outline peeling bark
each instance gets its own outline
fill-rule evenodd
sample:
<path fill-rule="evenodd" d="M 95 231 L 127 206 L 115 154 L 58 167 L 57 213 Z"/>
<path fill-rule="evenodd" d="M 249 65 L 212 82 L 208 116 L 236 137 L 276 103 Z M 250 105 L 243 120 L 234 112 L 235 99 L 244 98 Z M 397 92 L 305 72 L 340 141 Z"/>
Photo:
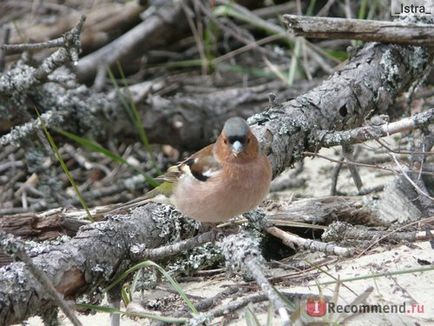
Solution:
<path fill-rule="evenodd" d="M 315 137 L 315 131 L 322 130 L 332 130 L 336 131 L 352 129 L 358 127 L 363 124 L 366 117 L 371 113 L 397 115 L 397 112 L 389 112 L 388 109 L 399 93 L 405 90 L 422 75 L 432 62 L 432 53 L 421 47 L 386 45 L 378 43 L 368 43 L 345 65 L 319 86 L 291 101 L 275 105 L 271 109 L 255 115 L 248 120 L 272 163 L 274 176 L 282 172 L 285 167 L 292 165 L 301 158 L 303 151 L 316 151 L 322 147 L 321 140 Z"/>
<path fill-rule="evenodd" d="M 412 24 L 396 21 L 392 22 L 388 21 L 377 21 L 371 20 L 319 17 L 315 17 L 288 15 L 284 15 L 283 18 L 289 27 L 296 35 L 314 38 L 337 39 L 354 39 L 373 42 L 391 43 L 411 45 L 428 46 L 434 46 L 434 31 L 431 24 Z"/>
<path fill-rule="evenodd" d="M 250 118 L 254 131 L 259 138 L 272 163 L 275 176 L 302 157 L 302 152 L 306 150 L 313 151 L 321 147 L 321 141 L 314 136 L 316 130 L 344 130 L 360 126 L 372 109 L 377 113 L 385 113 L 396 96 L 419 78 L 431 62 L 432 58 L 426 49 L 415 47 L 405 47 L 377 44 L 367 44 L 358 54 L 320 86 L 291 101 L 273 105 L 269 110 L 257 114 Z M 187 237 L 192 234 L 194 229 L 173 209 L 153 203 L 149 203 L 133 211 L 131 215 L 111 215 L 107 221 L 99 222 L 81 228 L 75 237 L 63 244 L 44 248 L 37 254 L 33 254 L 33 263 L 45 272 L 58 290 L 72 299 L 84 293 L 91 295 L 107 285 L 114 276 L 126 270 L 133 262 L 130 250 L 134 245 L 143 244 L 148 248 L 153 248 L 181 238 L 180 232 Z M 45 292 L 33 278 L 23 263 L 18 262 L 0 268 L 0 324 L 18 323 L 32 315 L 44 313 L 53 306 Z"/>
<path fill-rule="evenodd" d="M 108 221 L 98 222 L 82 228 L 74 238 L 61 245 L 53 246 L 42 245 L 38 248 L 29 251 L 29 255 L 33 257 L 33 263 L 45 272 L 57 290 L 68 298 L 75 298 L 81 294 L 90 294 L 99 292 L 99 288 L 105 288 L 115 276 L 124 271 L 133 263 L 131 248 L 136 245 L 154 248 L 163 244 L 181 239 L 180 231 L 185 236 L 191 236 L 195 231 L 194 227 L 181 219 L 181 215 L 171 208 L 153 203 L 134 210 L 131 215 L 123 215 L 111 216 Z M 20 322 L 33 315 L 43 315 L 55 306 L 51 303 L 45 290 L 34 278 L 22 262 L 16 262 L 0 268 L 0 325 L 6 325 Z"/>

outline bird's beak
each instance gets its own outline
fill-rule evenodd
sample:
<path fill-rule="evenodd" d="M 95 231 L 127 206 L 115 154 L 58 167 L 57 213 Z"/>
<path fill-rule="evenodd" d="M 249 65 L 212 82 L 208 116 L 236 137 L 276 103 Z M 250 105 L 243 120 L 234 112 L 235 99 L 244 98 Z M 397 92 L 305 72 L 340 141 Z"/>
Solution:
<path fill-rule="evenodd" d="M 241 152 L 243 149 L 243 144 L 239 141 L 238 140 L 236 141 L 232 144 L 232 151 L 234 155 L 234 156 L 238 156 Z"/>

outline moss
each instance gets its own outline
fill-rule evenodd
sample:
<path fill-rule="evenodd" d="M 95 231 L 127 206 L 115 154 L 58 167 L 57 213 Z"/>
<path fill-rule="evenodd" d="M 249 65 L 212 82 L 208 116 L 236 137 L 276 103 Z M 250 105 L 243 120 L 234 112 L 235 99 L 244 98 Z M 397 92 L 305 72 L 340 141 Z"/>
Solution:
<path fill-rule="evenodd" d="M 156 203 L 157 207 L 153 212 L 152 219 L 156 224 L 156 228 L 160 233 L 159 235 L 161 238 L 168 239 L 169 242 L 175 242 L 181 240 L 181 239 L 194 234 L 200 227 L 200 223 L 197 222 L 184 216 L 172 206 L 160 204 Z"/>
<path fill-rule="evenodd" d="M 167 265 L 167 270 L 173 274 L 180 275 L 190 275 L 196 271 L 206 268 L 215 266 L 217 264 L 223 261 L 223 257 L 220 249 L 213 244 L 208 243 L 201 246 L 197 247 L 182 255 L 178 257 Z"/>
<path fill-rule="evenodd" d="M 261 238 L 258 236 L 259 232 L 253 232 L 243 231 L 237 234 L 230 235 L 221 240 L 217 245 L 221 250 L 226 260 L 226 268 L 229 273 L 240 274 L 247 278 L 252 278 L 244 263 L 247 257 L 255 257 L 261 260 L 263 260 L 261 253 L 260 246 Z"/>
<path fill-rule="evenodd" d="M 399 84 L 402 79 L 400 74 L 400 70 L 396 62 L 396 59 L 392 53 L 391 49 L 387 48 L 384 52 L 381 58 L 380 63 L 384 70 L 383 81 L 384 79 L 388 92 L 392 92 L 399 88 Z"/>

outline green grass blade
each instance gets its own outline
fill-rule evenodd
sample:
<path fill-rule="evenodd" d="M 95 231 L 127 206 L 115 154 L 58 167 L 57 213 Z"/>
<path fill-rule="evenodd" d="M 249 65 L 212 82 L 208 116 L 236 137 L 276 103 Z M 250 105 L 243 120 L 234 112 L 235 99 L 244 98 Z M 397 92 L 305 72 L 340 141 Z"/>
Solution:
<path fill-rule="evenodd" d="M 123 314 L 132 317 L 140 317 L 159 321 L 167 323 L 174 323 L 179 324 L 186 323 L 187 319 L 183 318 L 179 318 L 163 316 L 155 314 L 142 312 L 134 312 L 122 311 L 118 309 L 111 307 L 94 305 L 90 304 L 75 304 L 76 308 L 81 309 L 88 309 L 100 312 L 115 314 Z"/>
<path fill-rule="evenodd" d="M 309 3 L 306 13 L 306 16 L 313 16 L 314 10 L 316 4 L 316 0 L 310 0 Z"/>
<path fill-rule="evenodd" d="M 293 53 L 291 60 L 290 67 L 288 74 L 288 85 L 293 85 L 295 77 L 296 72 L 298 67 L 297 63 L 298 63 L 300 55 L 301 45 L 302 40 L 301 38 L 297 38 L 295 42 L 295 45 Z"/>
<path fill-rule="evenodd" d="M 259 321 L 253 310 L 254 309 L 252 304 L 250 302 L 247 307 L 245 309 L 245 316 L 246 324 L 249 326 L 261 326 Z"/>
<path fill-rule="evenodd" d="M 241 21 L 264 31 L 268 34 L 277 34 L 282 36 L 287 44 L 291 47 L 294 45 L 291 38 L 285 29 L 279 25 L 272 24 L 265 20 L 257 16 L 249 11 L 234 3 L 235 4 L 220 5 L 215 7 L 212 12 L 214 16 L 227 16 L 235 18 Z"/>
<path fill-rule="evenodd" d="M 121 290 L 121 297 L 123 302 L 125 306 L 129 306 L 128 305 L 132 300 L 132 295 L 129 289 L 125 287 L 122 287 Z"/>
<path fill-rule="evenodd" d="M 123 280 L 130 274 L 140 269 L 140 268 L 155 267 L 163 274 L 187 305 L 193 314 L 197 314 L 198 312 L 191 301 L 188 298 L 184 291 L 181 287 L 162 267 L 155 263 L 151 261 L 144 261 L 132 267 L 126 271 L 121 275 L 111 284 L 104 291 L 108 291 L 111 289 Z"/>
<path fill-rule="evenodd" d="M 120 90 L 119 86 L 110 68 L 108 68 L 107 71 L 109 75 L 109 77 L 114 87 L 119 100 L 120 100 L 121 104 L 131 121 L 135 120 L 134 119 L 131 111 L 125 97 Z"/>
<path fill-rule="evenodd" d="M 119 63 L 118 61 L 117 63 L 117 67 L 122 79 L 121 79 L 124 85 L 125 89 L 126 90 L 129 102 L 129 107 L 132 113 L 133 119 L 134 124 L 138 132 L 144 146 L 147 151 L 151 154 L 152 152 L 150 145 L 139 114 L 136 106 L 135 103 L 132 98 L 132 95 L 129 89 L 129 85 L 128 84 L 122 68 Z"/>
<path fill-rule="evenodd" d="M 273 326 L 274 313 L 274 309 L 272 305 L 271 304 L 270 302 L 267 313 L 267 318 L 266 325 L 269 326 Z"/>
<path fill-rule="evenodd" d="M 122 68 L 119 62 L 117 62 L 117 67 L 121 77 L 127 96 L 126 96 L 121 92 L 118 84 L 113 74 L 108 67 L 108 72 L 111 80 L 118 96 L 122 104 L 127 112 L 137 131 L 145 149 L 148 153 L 149 159 L 153 167 L 157 170 L 158 174 L 162 173 L 158 167 L 153 157 L 153 152 L 144 128 L 136 105 L 134 101 L 131 93 L 125 76 Z"/>
<path fill-rule="evenodd" d="M 120 156 L 107 149 L 103 147 L 97 143 L 64 130 L 56 129 L 56 131 L 65 137 L 70 139 L 74 141 L 83 147 L 90 151 L 99 153 L 119 164 L 124 164 L 142 175 L 145 179 L 148 184 L 154 187 L 158 186 L 158 184 L 155 180 Z"/>
<path fill-rule="evenodd" d="M 88 218 L 91 222 L 95 222 L 90 212 L 87 204 L 80 192 L 75 182 L 73 177 L 68 168 L 66 164 L 61 156 L 57 146 L 54 140 L 48 130 L 44 122 L 41 118 L 40 113 L 35 106 L 35 110 L 39 120 L 42 128 L 50 145 L 50 146 L 54 153 L 69 181 L 81 204 L 83 208 L 86 212 Z"/>
<path fill-rule="evenodd" d="M 364 19 L 366 18 L 367 6 L 367 0 L 362 0 L 359 8 L 358 15 L 358 19 Z"/>
<path fill-rule="evenodd" d="M 330 281 L 320 283 L 320 285 L 326 285 L 333 284 L 337 282 L 342 282 L 340 283 L 349 282 L 360 280 L 363 280 L 381 277 L 393 276 L 398 275 L 413 273 L 421 272 L 434 271 L 434 265 L 431 265 L 431 266 L 423 268 L 417 268 L 398 271 L 392 272 L 377 273 L 373 274 L 365 275 L 354 277 L 343 279 L 341 279 Z"/>
<path fill-rule="evenodd" d="M 126 160 L 114 153 L 109 150 L 106 149 L 97 143 L 90 140 L 74 134 L 64 130 L 56 129 L 56 132 L 60 133 L 61 135 L 74 141 L 83 147 L 90 151 L 100 153 L 108 158 L 109 158 L 117 163 L 122 164 L 127 164 Z"/>

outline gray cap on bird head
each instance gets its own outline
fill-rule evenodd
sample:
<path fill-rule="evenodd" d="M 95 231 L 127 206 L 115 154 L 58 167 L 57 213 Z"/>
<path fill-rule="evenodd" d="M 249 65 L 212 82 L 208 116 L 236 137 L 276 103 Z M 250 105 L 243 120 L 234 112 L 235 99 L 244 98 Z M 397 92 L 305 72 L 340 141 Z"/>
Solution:
<path fill-rule="evenodd" d="M 247 136 L 249 131 L 249 127 L 244 119 L 238 117 L 234 117 L 227 120 L 224 125 L 222 133 L 228 140 L 232 148 L 232 153 L 237 156 L 244 150 L 247 140 Z"/>
<path fill-rule="evenodd" d="M 249 131 L 249 126 L 248 126 L 246 121 L 243 119 L 239 117 L 234 117 L 229 119 L 225 122 L 222 133 L 228 138 L 237 137 L 246 137 Z"/>

